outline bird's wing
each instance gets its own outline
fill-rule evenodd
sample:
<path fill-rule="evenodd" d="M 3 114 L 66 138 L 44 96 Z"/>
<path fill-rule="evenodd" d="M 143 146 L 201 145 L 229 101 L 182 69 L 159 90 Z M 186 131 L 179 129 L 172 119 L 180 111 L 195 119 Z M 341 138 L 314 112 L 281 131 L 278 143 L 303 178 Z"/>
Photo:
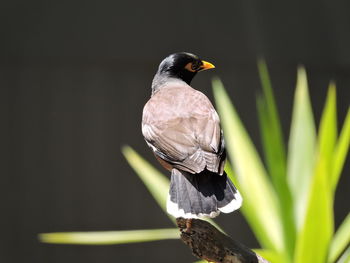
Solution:
<path fill-rule="evenodd" d="M 175 86 L 158 91 L 148 102 L 144 107 L 142 125 L 142 131 L 146 141 L 153 150 L 155 154 L 175 167 L 193 173 L 199 173 L 205 169 L 222 174 L 223 170 L 223 163 L 225 159 L 223 135 L 221 131 L 219 118 L 213 106 L 204 94 L 189 87 Z"/>

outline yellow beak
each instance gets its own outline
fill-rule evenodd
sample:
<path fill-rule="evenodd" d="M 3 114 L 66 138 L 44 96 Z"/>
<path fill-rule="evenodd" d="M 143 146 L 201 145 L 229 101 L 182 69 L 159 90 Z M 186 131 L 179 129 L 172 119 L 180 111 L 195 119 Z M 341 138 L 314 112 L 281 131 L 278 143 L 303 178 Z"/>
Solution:
<path fill-rule="evenodd" d="M 202 62 L 203 64 L 201 66 L 199 71 L 200 71 L 211 69 L 216 67 L 211 63 L 203 60 Z"/>

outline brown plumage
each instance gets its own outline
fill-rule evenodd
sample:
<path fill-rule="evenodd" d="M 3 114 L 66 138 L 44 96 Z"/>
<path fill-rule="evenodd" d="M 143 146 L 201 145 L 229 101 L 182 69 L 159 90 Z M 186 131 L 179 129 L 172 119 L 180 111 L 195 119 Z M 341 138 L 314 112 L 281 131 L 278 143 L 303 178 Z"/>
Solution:
<path fill-rule="evenodd" d="M 219 118 L 212 104 L 204 94 L 195 90 L 186 84 L 181 85 L 173 83 L 155 93 L 145 106 L 142 124 L 142 130 L 146 141 L 156 149 L 155 153 L 165 161 L 169 162 L 173 167 L 193 173 L 199 173 L 206 168 L 210 171 L 222 174 L 223 170 L 224 161 L 222 149 L 221 131 Z"/>

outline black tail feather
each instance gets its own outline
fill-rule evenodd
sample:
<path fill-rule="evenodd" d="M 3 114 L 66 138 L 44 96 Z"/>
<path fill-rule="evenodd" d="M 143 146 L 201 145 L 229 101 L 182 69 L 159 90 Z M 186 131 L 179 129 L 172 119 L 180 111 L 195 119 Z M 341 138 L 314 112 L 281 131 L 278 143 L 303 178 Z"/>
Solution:
<path fill-rule="evenodd" d="M 175 169 L 172 169 L 171 182 L 167 207 L 169 213 L 176 217 L 192 218 L 205 217 L 216 217 L 220 212 L 229 213 L 238 209 L 241 205 L 242 199 L 238 191 L 224 172 L 223 176 L 206 170 L 198 174 L 193 174 Z"/>

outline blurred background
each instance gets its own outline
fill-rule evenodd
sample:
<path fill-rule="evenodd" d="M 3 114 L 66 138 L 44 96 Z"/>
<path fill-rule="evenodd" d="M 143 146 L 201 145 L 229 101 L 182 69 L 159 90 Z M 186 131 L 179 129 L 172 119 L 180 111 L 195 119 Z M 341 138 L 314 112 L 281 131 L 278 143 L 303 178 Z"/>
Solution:
<path fill-rule="evenodd" d="M 350 99 L 350 2 L 346 1 L 206 1 L 64 1 L 35 1 L 3 1 L 0 5 L 0 71 L 1 161 L 0 203 L 1 207 L 0 262 L 101 262 L 191 262 L 195 260 L 188 248 L 178 240 L 115 246 L 73 246 L 40 244 L 37 239 L 37 233 L 61 231 L 117 230 L 172 227 L 172 224 L 153 200 L 142 183 L 127 164 L 120 151 L 122 145 L 128 144 L 161 169 L 143 140 L 140 127 L 142 108 L 150 95 L 152 78 L 161 60 L 170 53 L 185 51 L 194 53 L 216 65 L 217 69 L 196 75 L 192 85 L 212 98 L 211 79 L 215 75 L 221 78 L 255 143 L 260 147 L 260 142 L 255 102 L 260 85 L 256 64 L 257 57 L 264 56 L 268 64 L 283 125 L 285 138 L 288 138 L 297 66 L 302 63 L 306 67 L 315 117 L 319 121 L 329 81 L 333 79 L 337 84 L 339 122 L 343 121 Z M 219 216 L 217 222 L 236 239 L 250 247 L 258 247 L 257 243 L 240 213 Z M 336 224 L 340 223 L 349 210 L 350 184 L 348 157 L 336 197 Z"/>

